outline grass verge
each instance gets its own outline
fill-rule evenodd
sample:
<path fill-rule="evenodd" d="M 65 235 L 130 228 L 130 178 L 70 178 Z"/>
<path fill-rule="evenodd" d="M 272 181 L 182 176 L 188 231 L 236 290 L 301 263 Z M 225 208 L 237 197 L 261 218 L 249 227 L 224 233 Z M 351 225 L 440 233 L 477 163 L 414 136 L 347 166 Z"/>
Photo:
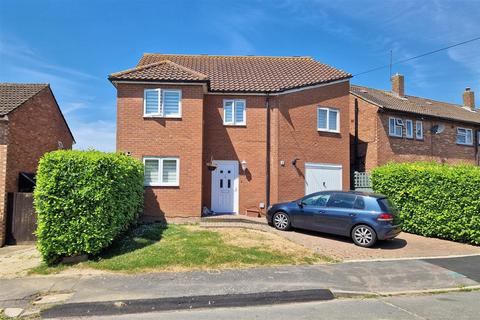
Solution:
<path fill-rule="evenodd" d="M 76 267 L 128 273 L 151 271 L 183 271 L 209 269 L 239 268 L 260 266 L 279 265 L 312 264 L 330 262 L 330 260 L 277 235 L 255 230 L 237 229 L 205 229 L 192 225 L 177 225 L 173 224 L 166 226 L 159 224 L 151 224 L 149 225 L 142 225 L 132 230 L 93 260 L 75 265 Z M 41 265 L 31 270 L 31 273 L 42 274 L 57 273 L 65 270 L 70 267 L 62 264 L 52 267 Z"/>

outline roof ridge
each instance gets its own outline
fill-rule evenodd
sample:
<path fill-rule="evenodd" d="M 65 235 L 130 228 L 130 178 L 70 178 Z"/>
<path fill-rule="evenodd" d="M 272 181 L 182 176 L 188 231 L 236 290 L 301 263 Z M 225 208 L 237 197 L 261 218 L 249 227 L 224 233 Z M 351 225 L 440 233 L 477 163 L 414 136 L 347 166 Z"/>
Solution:
<path fill-rule="evenodd" d="M 419 99 L 428 100 L 435 103 L 436 102 L 437 103 L 448 104 L 457 107 L 464 107 L 460 104 L 450 102 L 442 101 L 424 97 L 415 96 L 411 95 L 405 95 L 406 98 L 410 97 Z M 352 87 L 364 88 L 377 91 L 388 94 L 390 96 L 397 98 L 401 98 L 391 93 L 391 91 L 387 90 L 380 89 L 364 86 L 351 84 L 351 88 Z"/>
<path fill-rule="evenodd" d="M 0 85 L 22 85 L 39 86 L 48 86 L 51 84 L 47 83 L 24 83 L 8 82 L 0 82 Z"/>
<path fill-rule="evenodd" d="M 279 56 L 257 55 L 221 55 L 199 54 L 177 54 L 171 53 L 173 54 L 167 53 L 143 53 L 143 57 L 148 55 L 152 56 L 163 56 L 194 57 L 198 57 L 221 58 L 260 58 L 283 59 L 310 59 L 315 60 L 310 56 Z"/>
<path fill-rule="evenodd" d="M 109 77 L 114 77 L 127 74 L 132 72 L 139 71 L 153 67 L 163 64 L 168 64 L 174 67 L 198 76 L 204 79 L 205 79 L 209 78 L 204 74 L 186 67 L 178 64 L 174 62 L 167 59 L 156 62 L 144 65 L 139 66 L 122 71 L 115 73 L 110 74 Z"/>

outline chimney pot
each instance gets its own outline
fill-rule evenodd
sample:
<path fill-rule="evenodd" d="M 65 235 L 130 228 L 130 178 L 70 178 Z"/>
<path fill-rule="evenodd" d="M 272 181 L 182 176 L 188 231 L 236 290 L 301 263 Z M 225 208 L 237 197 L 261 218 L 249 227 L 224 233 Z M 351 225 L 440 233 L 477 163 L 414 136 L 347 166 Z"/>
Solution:
<path fill-rule="evenodd" d="M 463 103 L 464 107 L 468 107 L 469 108 L 473 111 L 475 110 L 475 104 L 474 93 L 475 92 L 471 91 L 470 87 L 467 87 L 464 92 L 463 95 Z"/>
<path fill-rule="evenodd" d="M 404 76 L 398 73 L 391 77 L 392 90 L 393 91 L 391 92 L 400 97 L 404 97 Z"/>

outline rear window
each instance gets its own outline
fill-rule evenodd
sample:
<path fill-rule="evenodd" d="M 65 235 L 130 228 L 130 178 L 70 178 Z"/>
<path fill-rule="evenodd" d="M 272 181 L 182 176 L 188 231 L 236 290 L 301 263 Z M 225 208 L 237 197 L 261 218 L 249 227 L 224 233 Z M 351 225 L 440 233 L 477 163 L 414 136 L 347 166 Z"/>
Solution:
<path fill-rule="evenodd" d="M 398 211 L 394 204 L 387 198 L 380 198 L 382 199 L 378 199 L 378 202 L 382 211 L 389 213 L 397 213 Z"/>

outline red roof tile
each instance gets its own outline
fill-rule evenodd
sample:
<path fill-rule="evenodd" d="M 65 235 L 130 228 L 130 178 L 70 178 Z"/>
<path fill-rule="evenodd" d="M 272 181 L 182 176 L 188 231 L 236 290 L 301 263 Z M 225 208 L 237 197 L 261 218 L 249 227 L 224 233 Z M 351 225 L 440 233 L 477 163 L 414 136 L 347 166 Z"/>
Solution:
<path fill-rule="evenodd" d="M 136 68 L 109 75 L 110 81 L 121 80 L 168 81 L 208 81 L 210 91 L 223 92 L 279 92 L 291 89 L 351 78 L 351 74 L 316 61 L 309 57 L 278 57 L 256 56 L 226 56 L 192 55 L 144 54 Z"/>

